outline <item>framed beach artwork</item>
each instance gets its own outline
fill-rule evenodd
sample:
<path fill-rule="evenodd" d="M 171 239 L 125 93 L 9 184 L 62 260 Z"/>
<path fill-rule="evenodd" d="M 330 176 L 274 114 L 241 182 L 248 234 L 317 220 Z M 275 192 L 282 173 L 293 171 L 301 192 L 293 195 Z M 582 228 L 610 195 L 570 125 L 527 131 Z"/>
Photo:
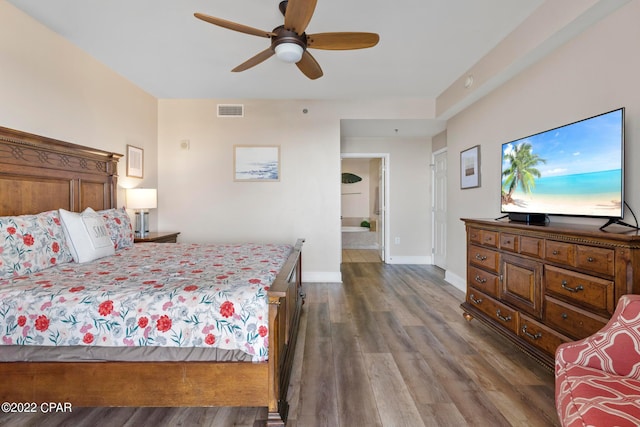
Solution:
<path fill-rule="evenodd" d="M 477 145 L 461 152 L 460 156 L 461 166 L 460 164 L 461 176 L 461 189 L 464 189 L 480 187 L 480 146 Z"/>
<path fill-rule="evenodd" d="M 139 178 L 143 178 L 143 149 L 131 145 L 127 145 L 127 166 L 126 175 L 129 177 Z"/>
<path fill-rule="evenodd" d="M 280 146 L 246 145 L 234 145 L 234 181 L 274 182 L 280 180 Z"/>

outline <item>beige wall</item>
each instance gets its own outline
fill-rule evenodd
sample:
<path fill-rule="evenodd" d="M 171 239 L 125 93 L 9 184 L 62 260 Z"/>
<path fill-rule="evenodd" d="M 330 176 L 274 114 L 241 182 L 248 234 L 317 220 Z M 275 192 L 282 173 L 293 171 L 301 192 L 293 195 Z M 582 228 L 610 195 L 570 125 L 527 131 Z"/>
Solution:
<path fill-rule="evenodd" d="M 431 238 L 431 170 L 429 166 L 431 155 L 431 142 L 423 139 L 395 137 L 397 138 L 345 138 L 342 142 L 341 153 L 366 153 L 389 154 L 389 163 L 387 167 L 389 182 L 387 211 L 389 218 L 389 231 L 388 263 L 410 263 L 421 264 L 430 262 Z M 400 243 L 396 244 L 396 237 Z"/>
<path fill-rule="evenodd" d="M 640 163 L 640 150 L 637 145 L 640 134 L 640 83 L 637 77 L 640 73 L 640 57 L 636 54 L 640 37 L 640 2 L 632 1 L 582 34 L 448 121 L 446 138 L 450 157 L 448 196 L 448 241 L 447 280 L 462 288 L 465 282 L 465 258 L 451 255 L 465 252 L 465 237 L 463 224 L 459 219 L 463 217 L 483 217 L 492 218 L 500 216 L 500 148 L 502 143 L 624 106 L 626 110 L 626 201 L 636 213 L 640 213 L 640 197 L 637 190 L 640 185 L 640 170 L 633 166 Z M 481 158 L 482 188 L 459 190 L 459 165 L 457 153 L 476 144 L 481 144 Z M 592 222 L 602 224 L 603 220 L 587 220 L 578 218 L 552 217 L 552 221 Z M 626 221 L 633 222 L 633 218 L 627 213 Z"/>
<path fill-rule="evenodd" d="M 70 142 L 125 154 L 127 143 L 145 149 L 145 179 L 126 178 L 126 159 L 121 160 L 119 166 L 119 182 L 123 187 L 143 186 L 152 187 L 157 185 L 156 141 L 157 137 L 157 103 L 155 99 L 70 43 L 4 1 L 0 1 L 0 125 Z M 124 192 L 121 188 L 118 194 L 118 204 L 125 205 Z"/>
<path fill-rule="evenodd" d="M 381 207 L 380 200 L 380 182 L 381 176 L 380 171 L 382 160 L 378 158 L 369 159 L 369 178 L 370 182 L 369 189 L 369 217 L 373 220 L 378 221 Z"/>
<path fill-rule="evenodd" d="M 159 100 L 159 189 L 160 229 L 181 231 L 181 241 L 202 242 L 272 241 L 293 242 L 300 237 L 307 239 L 304 250 L 305 281 L 340 281 L 340 140 L 339 117 L 331 104 L 317 101 L 215 100 Z M 281 182 L 233 182 L 233 144 L 279 145 L 281 152 Z M 244 118 L 217 118 L 217 103 L 241 103 L 245 105 Z M 189 151 L 180 149 L 180 140 L 190 140 Z"/>
<path fill-rule="evenodd" d="M 370 173 L 370 159 L 342 159 L 341 166 L 341 172 L 351 173 L 361 177 L 362 181 L 355 183 L 345 184 L 341 184 L 341 216 L 359 219 L 357 222 L 359 224 L 361 220 L 370 218 L 371 214 L 370 203 L 371 205 L 370 194 L 370 188 L 372 184 Z"/>
<path fill-rule="evenodd" d="M 445 130 L 433 136 L 432 141 L 432 148 L 433 152 L 437 152 L 437 151 L 445 149 L 447 146 L 447 134 L 446 130 Z"/>

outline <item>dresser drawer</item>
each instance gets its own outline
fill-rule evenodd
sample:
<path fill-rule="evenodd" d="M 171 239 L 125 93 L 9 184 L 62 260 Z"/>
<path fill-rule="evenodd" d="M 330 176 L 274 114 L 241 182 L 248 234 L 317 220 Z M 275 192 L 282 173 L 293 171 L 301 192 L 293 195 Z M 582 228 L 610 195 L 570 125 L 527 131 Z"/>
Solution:
<path fill-rule="evenodd" d="M 545 291 L 558 296 L 567 301 L 581 305 L 596 312 L 608 317 L 613 313 L 615 301 L 614 300 L 614 283 L 611 281 L 547 265 L 545 268 Z"/>
<path fill-rule="evenodd" d="M 575 245 L 570 243 L 551 241 L 547 240 L 545 246 L 544 252 L 546 260 L 573 266 L 575 265 Z"/>
<path fill-rule="evenodd" d="M 520 236 L 520 254 L 526 255 L 538 258 L 543 258 L 544 254 L 544 239 L 526 236 Z"/>
<path fill-rule="evenodd" d="M 498 276 L 483 270 L 476 268 L 472 266 L 468 266 L 468 286 L 471 286 L 496 298 L 498 297 L 498 289 L 499 278 Z"/>
<path fill-rule="evenodd" d="M 603 328 L 607 322 L 607 319 L 592 314 L 578 308 L 546 296 L 545 301 L 545 314 L 544 318 L 546 324 L 576 339 L 581 339 L 593 334 Z"/>
<path fill-rule="evenodd" d="M 517 334 L 519 319 L 519 314 L 518 312 L 482 293 L 472 289 L 468 289 L 467 296 L 467 302 L 478 309 L 498 323 L 513 332 Z"/>
<path fill-rule="evenodd" d="M 498 252 L 485 248 L 479 246 L 471 245 L 470 244 L 468 257 L 471 264 L 484 268 L 497 274 L 499 270 L 499 262 L 500 258 Z"/>
<path fill-rule="evenodd" d="M 597 273 L 602 273 L 610 276 L 614 276 L 614 250 L 581 245 L 576 245 L 576 251 L 577 255 L 576 262 L 576 266 L 585 270 Z"/>
<path fill-rule="evenodd" d="M 499 233 L 496 231 L 487 230 L 475 228 L 469 228 L 469 240 L 473 243 L 496 248 L 498 247 L 499 237 Z"/>
<path fill-rule="evenodd" d="M 512 252 L 517 252 L 518 250 L 519 236 L 509 233 L 500 233 L 500 249 L 505 250 Z"/>
<path fill-rule="evenodd" d="M 469 241 L 473 243 L 480 244 L 481 244 L 482 240 L 482 230 L 477 228 L 471 227 L 470 227 L 468 231 Z"/>
<path fill-rule="evenodd" d="M 482 230 L 481 237 L 482 239 L 481 244 L 485 246 L 488 246 L 496 248 L 498 247 L 499 239 L 499 233 L 496 231 Z"/>
<path fill-rule="evenodd" d="M 560 344 L 571 341 L 571 339 L 532 319 L 522 314 L 520 316 L 520 323 L 518 332 L 518 336 L 522 338 L 526 341 L 535 346 L 549 355 L 554 356 L 557 348 Z"/>

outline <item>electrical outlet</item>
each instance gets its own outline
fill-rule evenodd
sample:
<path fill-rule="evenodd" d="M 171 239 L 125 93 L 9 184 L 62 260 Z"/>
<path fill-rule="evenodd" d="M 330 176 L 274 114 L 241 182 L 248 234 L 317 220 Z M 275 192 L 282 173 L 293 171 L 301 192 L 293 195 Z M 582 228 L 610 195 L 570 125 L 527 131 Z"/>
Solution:
<path fill-rule="evenodd" d="M 400 237 L 395 237 L 395 240 L 394 241 L 396 245 L 399 245 L 400 243 Z"/>

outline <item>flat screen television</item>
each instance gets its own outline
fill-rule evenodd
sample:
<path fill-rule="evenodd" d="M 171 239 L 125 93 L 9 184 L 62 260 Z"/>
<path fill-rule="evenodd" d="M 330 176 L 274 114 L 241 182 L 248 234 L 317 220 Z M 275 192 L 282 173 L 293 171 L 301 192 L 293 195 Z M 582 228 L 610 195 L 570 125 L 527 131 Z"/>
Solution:
<path fill-rule="evenodd" d="M 549 215 L 560 215 L 622 219 L 624 212 L 624 108 L 612 111 L 502 144 L 501 181 L 501 212 L 508 214 L 511 220 L 527 221 L 531 218 L 545 218 Z"/>

